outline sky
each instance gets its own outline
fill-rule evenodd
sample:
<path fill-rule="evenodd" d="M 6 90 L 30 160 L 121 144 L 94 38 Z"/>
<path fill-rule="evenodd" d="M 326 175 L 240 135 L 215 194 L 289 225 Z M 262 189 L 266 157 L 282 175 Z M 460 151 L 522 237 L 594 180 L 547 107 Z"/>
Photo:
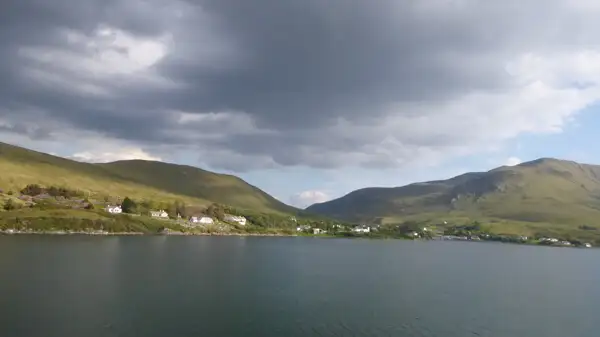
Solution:
<path fill-rule="evenodd" d="M 143 159 L 179 163 L 236 175 L 289 204 L 301 207 L 341 196 L 355 189 L 371 186 L 398 186 L 418 181 L 447 178 L 469 171 L 480 171 L 546 156 L 600 164 L 600 154 L 593 150 L 598 141 L 600 85 L 600 2 L 593 0 L 517 0 L 495 1 L 471 0 L 211 0 L 5 0 L 0 16 L 0 141 L 86 162 Z"/>

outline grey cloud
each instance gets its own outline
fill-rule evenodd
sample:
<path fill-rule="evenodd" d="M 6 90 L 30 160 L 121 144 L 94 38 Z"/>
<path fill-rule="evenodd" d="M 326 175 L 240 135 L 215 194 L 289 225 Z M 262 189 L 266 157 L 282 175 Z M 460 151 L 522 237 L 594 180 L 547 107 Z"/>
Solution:
<path fill-rule="evenodd" d="M 14 125 L 0 125 L 0 131 L 8 132 L 26 136 L 34 140 L 46 140 L 52 138 L 51 134 L 52 130 L 47 128 L 34 126 L 23 124 L 16 124 Z"/>
<path fill-rule="evenodd" d="M 228 72 L 213 74 L 207 79 L 193 69 L 180 69 L 193 81 L 210 82 L 210 95 L 195 104 L 201 104 L 201 110 L 219 109 L 225 106 L 250 113 L 256 116 L 261 125 L 294 128 L 330 122 L 339 115 L 351 118 L 377 115 L 384 104 L 394 101 L 444 99 L 472 89 L 492 89 L 502 87 L 509 78 L 501 67 L 493 67 L 495 59 L 484 61 L 470 69 L 462 62 L 470 62 L 468 52 L 478 49 L 484 50 L 489 44 L 469 22 L 441 22 L 441 27 L 429 27 L 426 18 L 413 17 L 411 2 L 309 1 L 242 1 L 204 1 L 208 11 L 229 24 L 226 28 L 234 41 L 241 41 L 246 57 L 246 67 Z M 439 57 L 440 53 L 456 54 L 455 59 Z"/>
<path fill-rule="evenodd" d="M 349 165 L 383 167 L 413 160 L 424 153 L 441 153 L 452 147 L 469 146 L 471 132 L 437 132 L 445 125 L 435 125 L 438 107 L 472 93 L 502 93 L 513 89 L 516 81 L 506 70 L 506 61 L 526 52 L 545 52 L 581 46 L 598 45 L 594 14 L 567 6 L 565 1 L 472 1 L 398 0 L 394 1 L 322 0 L 289 1 L 271 0 L 126 1 L 122 0 L 43 1 L 37 0 L 12 0 L 5 3 L 0 18 L 0 82 L 0 117 L 16 125 L 29 122 L 24 108 L 34 106 L 45 112 L 43 117 L 62 125 L 148 145 L 185 146 L 200 153 L 220 153 L 227 158 L 208 157 L 211 165 L 233 169 L 246 167 L 251 157 L 264 166 L 301 164 L 318 167 Z M 86 57 L 83 47 L 65 42 L 64 29 L 90 36 L 99 25 L 118 28 L 134 36 L 152 39 L 167 35 L 172 37 L 166 57 L 148 70 L 155 80 L 174 83 L 170 86 L 152 85 L 149 80 L 124 75 L 103 77 L 93 73 L 66 71 L 57 64 L 38 64 L 19 53 L 24 46 L 69 51 L 75 57 Z M 226 112 L 231 119 L 204 119 L 180 123 L 174 110 L 201 115 Z M 42 85 L 39 78 L 27 79 L 23 75 L 29 68 L 55 78 L 51 84 Z M 417 129 L 410 115 L 432 115 L 432 125 Z M 405 118 L 406 123 L 385 123 L 395 114 Z M 485 107 L 467 107 L 479 115 L 486 114 Z M 398 142 L 385 145 L 385 138 L 394 136 Z M 397 105 L 422 107 L 393 109 Z M 348 124 L 348 132 L 343 132 L 339 126 Z"/>

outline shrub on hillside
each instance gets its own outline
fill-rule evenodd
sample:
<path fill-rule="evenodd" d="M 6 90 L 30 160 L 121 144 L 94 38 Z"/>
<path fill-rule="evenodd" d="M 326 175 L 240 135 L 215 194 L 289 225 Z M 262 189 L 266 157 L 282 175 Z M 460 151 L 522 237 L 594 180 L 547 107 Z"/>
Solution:
<path fill-rule="evenodd" d="M 50 187 L 46 189 L 46 194 L 47 193 L 52 196 L 57 197 L 71 198 L 83 196 L 83 193 L 79 191 L 67 189 L 68 188 L 51 186 Z"/>
<path fill-rule="evenodd" d="M 36 184 L 30 184 L 28 185 L 20 191 L 22 195 L 36 196 L 41 194 L 44 193 L 44 190 L 40 185 Z"/>
<path fill-rule="evenodd" d="M 205 211 L 204 213 L 209 216 L 213 218 L 215 218 L 221 221 L 224 219 L 225 212 L 224 208 L 220 205 L 216 204 L 211 204 Z"/>
<path fill-rule="evenodd" d="M 21 207 L 20 206 L 20 205 L 16 203 L 13 199 L 8 199 L 4 204 L 3 208 L 5 209 L 3 210 L 10 211 Z"/>
<path fill-rule="evenodd" d="M 579 225 L 579 229 L 583 230 L 594 231 L 598 229 L 596 228 L 591 226 L 585 225 L 581 225 L 580 227 Z"/>
<path fill-rule="evenodd" d="M 126 196 L 121 204 L 122 211 L 125 213 L 135 213 L 137 204 L 134 201 L 127 197 Z"/>
<path fill-rule="evenodd" d="M 47 194 L 53 197 L 59 197 L 68 198 L 81 197 L 84 195 L 83 192 L 62 187 L 51 186 L 47 188 L 45 188 L 37 184 L 29 184 L 19 192 L 24 195 L 33 196 L 38 196 L 43 194 Z"/>

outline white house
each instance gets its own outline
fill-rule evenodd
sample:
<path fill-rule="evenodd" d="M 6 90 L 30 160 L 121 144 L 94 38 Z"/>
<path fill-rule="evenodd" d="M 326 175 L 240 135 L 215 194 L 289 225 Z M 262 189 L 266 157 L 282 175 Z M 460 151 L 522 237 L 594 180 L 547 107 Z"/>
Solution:
<path fill-rule="evenodd" d="M 167 212 L 163 210 L 158 210 L 160 211 L 150 211 L 151 218 L 152 217 L 166 219 L 170 218 Z"/>
<path fill-rule="evenodd" d="M 314 235 L 321 234 L 323 232 L 322 229 L 318 228 L 312 228 L 313 232 Z"/>
<path fill-rule="evenodd" d="M 242 216 L 237 216 L 229 214 L 227 214 L 224 216 L 224 220 L 228 222 L 235 222 L 243 226 L 244 225 L 246 225 L 246 218 Z"/>
<path fill-rule="evenodd" d="M 370 231 L 370 227 L 366 226 L 362 225 L 364 226 L 358 226 L 352 229 L 354 230 L 351 231 L 358 233 L 369 233 Z"/>
<path fill-rule="evenodd" d="M 214 222 L 214 221 L 211 217 L 205 216 L 193 216 L 190 218 L 190 222 L 192 223 L 207 224 L 213 224 Z"/>
<path fill-rule="evenodd" d="M 105 211 L 106 211 L 112 214 L 118 214 L 122 213 L 122 208 L 119 206 L 114 206 L 108 205 L 107 207 L 106 205 Z"/>
<path fill-rule="evenodd" d="M 303 226 L 298 226 L 297 229 L 298 232 L 307 231 L 311 229 L 311 227 L 307 225 L 301 225 Z"/>

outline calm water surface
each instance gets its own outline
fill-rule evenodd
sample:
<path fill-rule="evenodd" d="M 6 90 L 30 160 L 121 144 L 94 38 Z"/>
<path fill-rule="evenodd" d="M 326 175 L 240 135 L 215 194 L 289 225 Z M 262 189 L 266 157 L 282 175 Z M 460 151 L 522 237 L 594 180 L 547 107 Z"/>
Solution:
<path fill-rule="evenodd" d="M 509 337 L 598 336 L 600 329 L 597 316 L 600 311 L 600 250 L 564 249 L 483 243 L 384 241 L 302 238 L 176 237 L 88 237 L 0 236 L 0 336 L 86 337 L 123 336 L 291 337 L 298 336 L 430 336 L 450 337 L 487 336 Z"/>

